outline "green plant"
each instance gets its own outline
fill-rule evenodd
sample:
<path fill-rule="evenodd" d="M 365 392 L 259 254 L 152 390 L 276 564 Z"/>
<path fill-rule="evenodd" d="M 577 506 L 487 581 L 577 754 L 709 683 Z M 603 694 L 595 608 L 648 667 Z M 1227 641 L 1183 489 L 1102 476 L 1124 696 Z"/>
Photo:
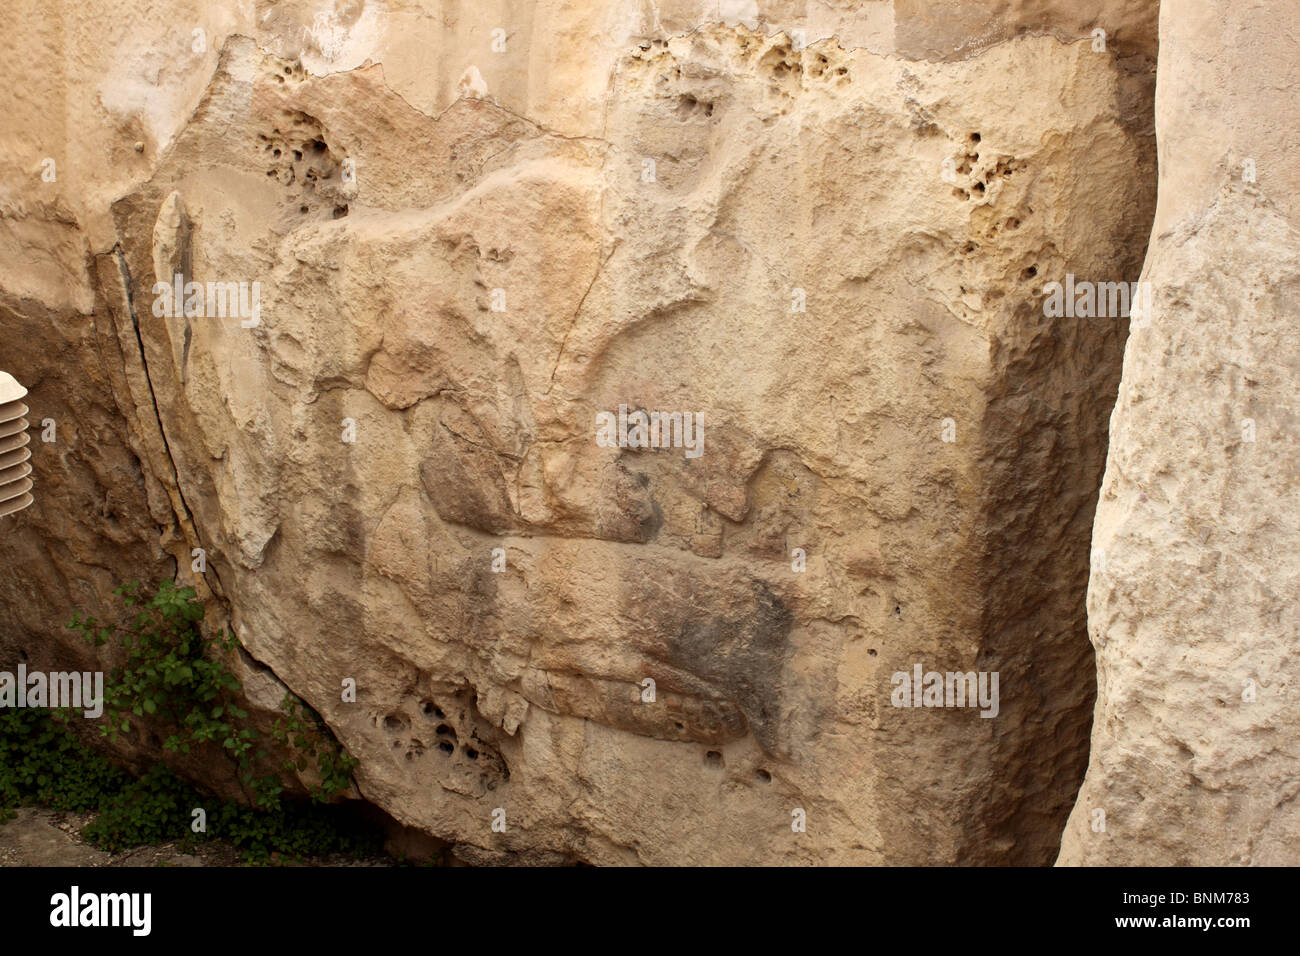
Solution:
<path fill-rule="evenodd" d="M 312 790 L 313 800 L 324 802 L 350 786 L 352 773 L 358 763 L 332 736 L 317 713 L 290 692 L 286 694 L 280 705 L 284 715 L 276 719 L 271 733 L 292 755 L 283 762 L 282 769 L 304 771 L 314 761 L 321 783 Z"/>
<path fill-rule="evenodd" d="M 249 714 L 235 703 L 243 688 L 221 659 L 239 646 L 234 637 L 222 631 L 209 638 L 202 627 L 204 608 L 194 589 L 163 580 L 151 591 L 132 581 L 113 591 L 122 598 L 126 621 L 109 626 L 77 612 L 68 626 L 99 647 L 117 638 L 126 653 L 126 663 L 110 673 L 105 692 L 107 720 L 101 730 L 112 739 L 130 730 L 133 718 L 164 728 L 169 733 L 162 744 L 168 750 L 190 753 L 192 748 L 218 747 L 236 764 L 240 781 L 254 804 L 268 810 L 279 807 L 282 788 L 278 775 L 268 768 L 269 753 L 254 728 L 246 724 Z M 322 802 L 347 789 L 356 761 L 340 746 L 318 715 L 292 694 L 287 694 L 272 732 L 287 753 L 279 769 L 305 771 L 314 761 L 321 783 L 313 789 L 313 798 Z"/>
<path fill-rule="evenodd" d="M 203 626 L 204 609 L 194 590 L 164 580 L 151 590 L 133 582 L 115 589 L 124 604 L 118 620 L 106 623 L 76 613 L 68 626 L 97 647 L 116 642 L 124 653 L 124 663 L 110 672 L 105 689 L 105 718 L 100 730 L 111 739 L 131 731 L 134 721 L 166 734 L 164 748 L 185 754 L 215 749 L 236 763 L 249 803 L 224 801 L 189 784 L 161 763 L 136 778 L 81 742 L 67 725 L 72 712 L 29 708 L 0 711 L 0 823 L 12 815 L 15 807 L 34 804 L 97 815 L 84 832 L 89 840 L 107 851 L 175 840 L 186 846 L 206 839 L 226 838 L 251 861 L 336 852 L 375 852 L 380 845 L 376 831 L 349 818 L 344 808 L 323 804 L 348 787 L 355 762 L 312 709 L 291 693 L 285 696 L 271 732 L 283 757 L 280 769 L 306 771 L 313 765 L 320 784 L 312 788 L 312 803 L 282 799 L 282 787 L 269 752 L 277 747 L 262 740 L 237 702 L 243 688 L 224 662 L 239 644 L 223 631 L 208 637 Z M 195 835 L 190 827 L 195 808 L 206 809 L 207 829 Z"/>
<path fill-rule="evenodd" d="M 83 833 L 92 844 L 111 851 L 152 844 L 176 842 L 187 850 L 206 840 L 223 839 L 234 845 L 248 862 L 266 862 L 278 855 L 292 859 L 334 853 L 358 854 L 379 852 L 381 836 L 340 807 L 284 801 L 271 810 L 223 800 L 195 789 L 159 763 L 135 780 L 101 754 L 83 745 L 68 727 L 69 713 L 32 708 L 0 711 L 0 823 L 12 816 L 17 806 L 36 805 L 97 815 Z M 195 834 L 191 828 L 193 809 L 201 807 L 207 810 L 207 831 Z"/>
<path fill-rule="evenodd" d="M 130 777 L 103 757 L 81 744 L 67 727 L 68 712 L 24 708 L 0 710 L 0 822 L 13 815 L 13 807 L 34 803 L 62 810 L 83 812 L 96 808 L 104 793 L 110 793 L 125 785 Z"/>
<path fill-rule="evenodd" d="M 127 848 L 179 839 L 186 847 L 195 840 L 190 825 L 192 809 L 203 805 L 203 800 L 196 791 L 161 764 L 155 764 L 142 776 L 105 795 L 97 807 L 98 817 L 84 830 L 84 835 L 94 844 L 104 849 L 115 851 Z"/>

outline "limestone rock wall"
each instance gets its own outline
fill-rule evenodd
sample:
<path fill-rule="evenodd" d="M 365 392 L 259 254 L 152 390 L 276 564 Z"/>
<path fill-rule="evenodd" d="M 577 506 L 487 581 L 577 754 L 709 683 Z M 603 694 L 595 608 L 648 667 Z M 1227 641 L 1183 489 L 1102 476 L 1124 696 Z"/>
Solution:
<path fill-rule="evenodd" d="M 1129 337 L 1095 528 L 1087 612 L 1100 675 L 1089 770 L 1063 840 L 1061 864 L 1294 865 L 1300 818 L 1295 800 L 1300 753 L 1295 640 L 1300 622 L 1295 603 L 1300 577 L 1295 558 L 1300 491 L 1296 393 L 1300 378 L 1300 262 L 1296 109 L 1300 104 L 1300 48 L 1290 27 L 1296 9 L 1289 3 L 1234 4 L 1164 0 L 1156 115 L 1160 156 L 1159 204 L 1143 278 L 1153 289 L 1153 308 Z"/>
<path fill-rule="evenodd" d="M 10 109 L 0 160 L 14 186 L 3 204 L 0 363 L 32 390 L 33 419 L 57 419 L 60 438 L 36 454 L 37 503 L 2 529 L 0 560 L 21 570 L 0 582 L 0 650 L 51 663 L 86 655 L 61 632 L 71 608 L 93 606 L 122 578 L 189 572 L 192 549 L 204 548 L 209 569 L 197 582 L 244 645 L 254 704 L 270 710 L 283 684 L 309 700 L 358 759 L 357 794 L 477 862 L 714 863 L 1050 863 L 1084 767 L 1093 688 L 1083 603 L 1091 522 L 1126 323 L 1046 317 L 1041 287 L 1069 273 L 1113 282 L 1137 278 L 1154 207 L 1155 151 L 1151 128 L 1155 2 L 947 4 L 904 3 L 362 3 L 65 7 L 43 18 L 21 4 L 6 14 L 34 26 L 0 33 L 42 71 L 5 91 Z M 999 714 L 891 707 L 892 674 L 924 669 L 999 673 Z M 703 453 L 601 447 L 596 416 L 620 408 L 699 414 Z M 257 316 L 167 315 L 154 288 L 177 274 L 197 283 L 259 283 Z M 342 679 L 357 681 L 358 702 L 340 700 Z"/>

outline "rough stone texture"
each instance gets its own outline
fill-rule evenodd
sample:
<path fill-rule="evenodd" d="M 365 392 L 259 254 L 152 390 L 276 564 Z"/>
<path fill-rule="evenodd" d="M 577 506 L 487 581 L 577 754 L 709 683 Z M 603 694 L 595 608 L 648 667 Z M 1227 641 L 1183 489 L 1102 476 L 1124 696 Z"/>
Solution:
<path fill-rule="evenodd" d="M 1293 31 L 1294 4 L 1165 0 L 1162 9 L 1157 123 L 1161 169 L 1157 216 L 1143 277 L 1155 291 L 1148 327 L 1134 329 L 1128 341 L 1095 531 L 1088 611 L 1100 676 L 1089 769 L 1062 843 L 1061 864 L 1295 864 L 1300 834 L 1300 705 L 1296 698 L 1299 571 L 1295 557 L 1300 488 L 1296 395 L 1300 377 L 1300 176 L 1294 161 L 1300 140 L 1293 118 L 1300 107 L 1300 46 Z M 1254 160 L 1257 183 L 1242 182 L 1246 159 Z"/>
<path fill-rule="evenodd" d="M 214 621 L 236 628 L 259 714 L 278 702 L 281 682 L 310 701 L 359 760 L 358 794 L 474 862 L 1050 863 L 1085 760 L 1093 670 L 1082 614 L 1089 530 L 1122 345 L 1123 322 L 1045 319 L 1040 287 L 1068 272 L 1116 281 L 1136 278 L 1153 209 L 1154 149 L 1150 127 L 1154 2 L 951 4 L 952 21 L 917 3 L 685 3 L 339 4 L 322 19 L 309 4 L 173 5 L 165 15 L 107 1 L 42 18 L 18 4 L 32 31 L 0 30 L 15 62 L 45 62 L 30 84 L 9 84 L 2 165 L 22 186 L 3 202 L 0 364 L 31 388 L 32 419 L 55 418 L 61 438 L 35 454 L 37 504 L 2 529 L 0 652 L 50 668 L 88 659 L 61 631 L 73 607 L 96 608 L 119 579 L 188 572 L 191 548 L 207 549 Z M 1000 672 L 1001 714 L 890 708 L 891 673 L 925 668 Z M 704 455 L 598 448 L 594 414 L 619 407 L 701 412 Z M 152 285 L 178 271 L 197 281 L 261 282 L 261 322 L 154 315 Z M 1097 53 L 1087 36 L 1104 16 L 1111 42 Z M 490 30 L 506 27 L 508 53 L 492 54 Z M 58 182 L 40 182 L 45 155 L 59 161 Z M 358 703 L 339 701 L 345 677 L 358 681 Z M 796 28 L 813 44 L 797 52 L 782 31 Z M 793 808 L 807 811 L 808 833 L 791 833 Z M 985 37 L 952 26 L 995 20 Z M 656 702 L 640 701 L 643 678 L 657 682 Z M 506 810 L 507 832 L 490 830 L 493 809 Z"/>
<path fill-rule="evenodd" d="M 6 822 L 0 830 L 0 866 L 14 866 L 37 867 L 60 866 L 92 867 L 105 865 L 110 858 L 110 854 L 79 842 L 70 830 L 59 826 L 55 821 L 58 815 L 46 810 L 23 808 L 18 811 L 15 819 Z"/>

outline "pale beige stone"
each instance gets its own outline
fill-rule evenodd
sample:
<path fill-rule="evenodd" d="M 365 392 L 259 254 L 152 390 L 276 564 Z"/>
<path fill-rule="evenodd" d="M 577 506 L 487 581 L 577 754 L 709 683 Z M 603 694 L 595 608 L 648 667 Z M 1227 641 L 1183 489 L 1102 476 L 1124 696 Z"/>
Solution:
<path fill-rule="evenodd" d="M 1145 328 L 1135 328 L 1128 340 L 1121 387 L 1111 423 L 1110 451 L 1095 523 L 1088 614 L 1098 662 L 1099 684 L 1089 769 L 1064 837 L 1060 864 L 1295 865 L 1300 841 L 1300 764 L 1296 595 L 1300 588 L 1296 549 L 1300 480 L 1295 398 L 1300 380 L 1300 250 L 1296 112 L 1300 105 L 1293 3 L 1164 0 L 1156 118 L 1161 156 L 1160 200 L 1143 279 L 1152 283 L 1154 303 Z"/>

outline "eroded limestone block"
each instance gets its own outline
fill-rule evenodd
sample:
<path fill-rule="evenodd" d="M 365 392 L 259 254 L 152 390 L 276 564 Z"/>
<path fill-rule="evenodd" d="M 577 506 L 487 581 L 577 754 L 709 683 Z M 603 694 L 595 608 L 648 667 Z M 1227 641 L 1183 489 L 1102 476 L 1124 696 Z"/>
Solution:
<path fill-rule="evenodd" d="M 1295 124 L 1276 122 L 1300 105 L 1293 74 L 1300 52 L 1287 24 L 1294 11 L 1286 2 L 1241 6 L 1165 0 L 1161 15 L 1160 95 L 1156 106 L 1162 158 L 1159 206 L 1143 278 L 1153 288 L 1153 307 L 1129 337 L 1094 533 L 1088 612 L 1100 678 L 1089 769 L 1062 843 L 1060 864 L 1294 865 L 1300 820 L 1295 802 L 1298 764 L 1295 642 L 1300 620 L 1294 603 L 1300 580 L 1295 554 L 1300 495 L 1296 392 L 1300 377 L 1300 283 Z"/>
<path fill-rule="evenodd" d="M 1125 323 L 1046 316 L 1042 285 L 1069 273 L 1118 282 L 1136 278 L 1152 212 L 1150 4 L 1096 4 L 1096 15 L 1123 20 L 1099 50 L 1077 5 L 1018 4 L 997 34 L 967 43 L 909 4 L 752 4 L 703 20 L 694 4 L 660 4 L 656 23 L 639 4 L 521 3 L 528 26 L 492 50 L 492 11 L 467 5 L 436 21 L 402 5 L 357 5 L 310 25 L 306 4 L 282 4 L 255 20 L 222 7 L 196 52 L 183 15 L 119 48 L 119 71 L 157 77 L 157 94 L 115 82 L 100 97 L 128 140 L 121 164 L 88 163 L 88 144 L 68 144 L 73 231 L 91 254 L 53 257 L 20 286 L 91 291 L 35 308 L 14 286 L 2 303 L 33 345 L 0 344 L 0 365 L 41 365 L 33 395 L 67 403 L 82 428 L 70 456 L 47 461 L 54 492 L 80 516 L 35 515 L 10 547 L 27 555 L 68 539 L 49 581 L 85 577 L 75 601 L 92 602 L 122 567 L 155 569 L 164 550 L 185 575 L 193 547 L 207 555 L 203 583 L 252 658 L 321 713 L 359 761 L 359 792 L 400 821 L 458 845 L 465 859 L 624 862 L 1048 862 L 1083 768 L 1093 674 L 1082 605 L 1092 511 Z M 892 675 L 924 670 L 999 673 L 999 711 L 891 706 Z M 598 443 L 600 414 L 690 412 L 703 425 L 701 450 Z M 32 610 L 50 585 L 31 576 L 0 603 L 23 639 L 60 628 Z M 49 344 L 48 308 L 84 382 L 34 355 Z M 75 36 L 67 81 L 87 83 L 102 55 Z M 112 548 L 83 504 L 98 495 L 115 501 Z M 188 44 L 188 70 L 156 64 L 146 42 Z M 975 20 L 989 4 L 959 4 Z"/>

